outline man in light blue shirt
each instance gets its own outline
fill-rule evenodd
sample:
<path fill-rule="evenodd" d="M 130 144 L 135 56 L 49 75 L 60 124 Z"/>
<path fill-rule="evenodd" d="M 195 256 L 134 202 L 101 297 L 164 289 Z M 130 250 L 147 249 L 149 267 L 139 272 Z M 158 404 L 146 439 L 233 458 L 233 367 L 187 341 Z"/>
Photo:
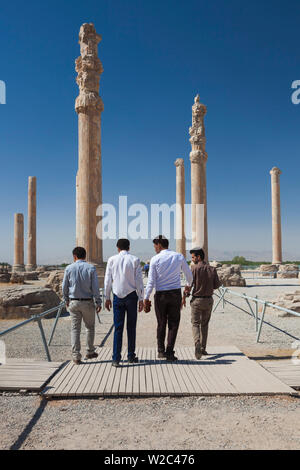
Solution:
<path fill-rule="evenodd" d="M 83 319 L 86 329 L 86 348 L 87 352 L 85 358 L 86 360 L 95 358 L 99 355 L 95 351 L 94 343 L 95 331 L 95 310 L 100 313 L 101 307 L 101 300 L 97 272 L 95 266 L 86 262 L 86 250 L 80 246 L 73 249 L 73 256 L 74 262 L 65 269 L 64 277 L 62 286 L 63 296 L 71 316 L 71 338 L 73 362 L 76 364 L 81 364 L 81 349 L 80 340 L 81 324 Z"/>
<path fill-rule="evenodd" d="M 182 301 L 181 290 L 181 271 L 185 275 L 188 286 L 191 286 L 193 281 L 193 275 L 183 255 L 179 253 L 169 250 L 169 241 L 162 235 L 160 235 L 153 240 L 154 246 L 157 255 L 151 259 L 147 286 L 145 295 L 144 308 L 146 312 L 150 310 L 150 302 L 149 298 L 154 287 L 156 291 L 154 298 L 155 310 L 157 321 L 157 332 L 158 358 L 165 358 L 170 361 L 176 361 L 177 359 L 174 354 L 174 348 L 180 321 L 181 301 Z M 166 327 L 168 323 L 168 327 L 167 346 L 165 348 Z"/>

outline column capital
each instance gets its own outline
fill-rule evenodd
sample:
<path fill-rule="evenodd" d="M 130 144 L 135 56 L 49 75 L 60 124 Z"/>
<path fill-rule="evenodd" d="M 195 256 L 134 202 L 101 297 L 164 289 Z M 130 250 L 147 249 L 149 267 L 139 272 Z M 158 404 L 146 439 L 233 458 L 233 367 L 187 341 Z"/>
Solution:
<path fill-rule="evenodd" d="M 184 159 L 182 158 L 177 158 L 174 163 L 175 166 L 177 167 L 182 166 L 180 167 L 184 167 Z"/>
<path fill-rule="evenodd" d="M 281 170 L 277 167 L 273 167 L 270 171 L 270 174 L 273 175 L 273 174 L 278 175 L 282 174 Z"/>
<path fill-rule="evenodd" d="M 206 163 L 208 156 L 206 152 L 202 150 L 192 150 L 190 153 L 190 159 L 191 163 L 202 163 L 202 162 Z"/>
<path fill-rule="evenodd" d="M 75 61 L 75 69 L 78 74 L 76 80 L 79 87 L 79 95 L 76 99 L 75 104 L 75 109 L 77 113 L 97 113 L 102 112 L 104 108 L 102 100 L 99 95 L 99 90 L 100 76 L 103 71 L 103 67 L 98 55 L 98 43 L 102 40 L 101 36 L 97 34 L 93 24 L 84 23 L 80 28 L 79 37 L 80 51 L 81 55 Z"/>

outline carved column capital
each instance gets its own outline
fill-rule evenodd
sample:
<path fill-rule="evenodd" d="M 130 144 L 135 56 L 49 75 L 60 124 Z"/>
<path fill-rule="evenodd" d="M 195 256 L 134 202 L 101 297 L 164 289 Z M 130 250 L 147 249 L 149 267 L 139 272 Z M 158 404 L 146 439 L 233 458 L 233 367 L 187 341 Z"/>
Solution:
<path fill-rule="evenodd" d="M 182 158 L 177 158 L 175 162 L 174 163 L 175 166 L 177 167 L 181 166 L 182 168 L 184 165 L 184 159 Z"/>
<path fill-rule="evenodd" d="M 270 174 L 272 175 L 276 175 L 278 176 L 283 173 L 281 171 L 278 167 L 274 167 L 270 170 Z"/>

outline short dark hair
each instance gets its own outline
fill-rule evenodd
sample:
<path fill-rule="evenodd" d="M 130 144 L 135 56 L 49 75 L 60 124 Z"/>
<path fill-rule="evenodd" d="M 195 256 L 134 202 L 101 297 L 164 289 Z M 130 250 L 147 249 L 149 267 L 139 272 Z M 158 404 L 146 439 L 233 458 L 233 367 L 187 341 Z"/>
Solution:
<path fill-rule="evenodd" d="M 130 247 L 130 242 L 129 240 L 124 238 L 125 239 L 120 239 L 118 240 L 116 245 L 120 250 L 124 250 L 128 251 Z"/>
<path fill-rule="evenodd" d="M 168 248 L 169 246 L 169 242 L 167 238 L 162 235 L 159 235 L 153 239 L 153 243 L 156 245 L 160 244 L 163 248 Z"/>
<path fill-rule="evenodd" d="M 205 259 L 205 254 L 203 249 L 201 248 L 195 248 L 190 250 L 190 254 L 195 254 L 196 256 L 200 256 L 200 257 L 202 261 Z"/>
<path fill-rule="evenodd" d="M 85 248 L 81 247 L 75 247 L 72 252 L 72 254 L 78 258 L 79 259 L 85 259 L 86 257 L 86 252 Z"/>

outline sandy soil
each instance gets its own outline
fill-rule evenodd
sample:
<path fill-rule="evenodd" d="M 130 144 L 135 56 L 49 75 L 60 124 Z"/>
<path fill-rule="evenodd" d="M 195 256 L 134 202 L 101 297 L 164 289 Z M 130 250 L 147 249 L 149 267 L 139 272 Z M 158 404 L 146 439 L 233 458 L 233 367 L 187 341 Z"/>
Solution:
<path fill-rule="evenodd" d="M 6 394 L 0 396 L 0 448 L 39 449 L 198 449 L 300 449 L 300 401 L 298 397 L 206 397 L 127 399 L 89 399 L 46 401 L 35 395 L 25 396 Z M 274 356 L 290 356 L 293 339 L 300 336 L 300 318 L 279 318 L 268 312 L 266 316 L 268 323 L 263 326 L 261 342 L 257 344 L 253 318 L 227 304 L 223 310 L 221 305 L 213 315 L 210 326 L 208 346 L 234 344 L 248 354 L 261 360 Z M 41 358 L 43 353 L 38 331 L 28 327 L 6 338 L 9 356 Z M 259 281 L 259 285 L 250 280 L 251 284 L 246 288 L 234 288 L 272 301 L 280 292 L 294 291 L 299 287 L 299 280 L 277 280 Z M 60 321 L 51 351 L 55 360 L 67 359 L 70 353 L 69 336 L 70 320 L 66 318 Z M 140 313 L 137 334 L 137 346 L 155 346 L 155 315 L 153 311 L 148 314 Z M 182 318 L 177 343 L 184 346 L 192 343 L 190 319 L 190 308 L 182 310 Z M 102 315 L 103 324 L 97 324 L 97 344 L 102 341 L 110 327 L 112 319 L 111 313 Z M 43 322 L 48 335 L 53 324 L 53 320 L 47 320 Z M 245 300 L 227 298 L 245 308 Z M 1 329 L 14 322 L 0 322 Z M 109 336 L 105 345 L 111 346 L 113 336 Z"/>

